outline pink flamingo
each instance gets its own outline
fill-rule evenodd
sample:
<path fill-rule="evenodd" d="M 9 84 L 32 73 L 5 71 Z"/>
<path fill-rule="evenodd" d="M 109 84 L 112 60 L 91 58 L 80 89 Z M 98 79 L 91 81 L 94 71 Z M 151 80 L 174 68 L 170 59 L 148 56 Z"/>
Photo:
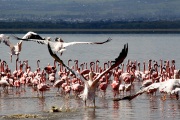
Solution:
<path fill-rule="evenodd" d="M 73 87 L 71 87 L 76 96 L 77 97 L 84 89 L 84 87 L 79 79 L 75 77 L 76 78 L 72 78 L 74 79 L 70 81 L 73 81 L 71 86 Z"/>
<path fill-rule="evenodd" d="M 118 93 L 119 95 L 119 84 L 120 86 L 119 76 L 116 75 L 118 74 L 114 74 L 114 79 L 112 83 L 111 84 L 112 89 L 114 94 L 114 99 Z"/>
<path fill-rule="evenodd" d="M 65 83 L 63 83 L 61 87 L 62 87 L 63 90 L 65 95 L 69 94 L 70 95 L 71 88 L 68 76 L 64 76 L 66 77 L 63 79 L 65 79 Z"/>
<path fill-rule="evenodd" d="M 56 61 L 54 59 L 54 66 L 51 66 L 49 63 L 48 66 L 47 66 L 43 69 L 45 70 L 47 74 L 49 74 L 56 70 Z"/>
<path fill-rule="evenodd" d="M 57 87 L 58 88 L 57 92 L 59 92 L 59 90 L 63 83 L 65 83 L 65 79 L 63 77 L 60 79 L 56 80 L 54 84 L 53 83 L 53 87 Z"/>
<path fill-rule="evenodd" d="M 4 73 L 2 74 L 1 72 L 1 76 L 0 85 L 3 89 L 5 93 L 6 91 L 8 94 L 8 86 L 10 86 L 9 82 L 7 80 L 8 78 L 7 77 Z"/>
<path fill-rule="evenodd" d="M 46 83 L 40 82 L 37 86 L 38 92 L 41 92 L 41 97 L 44 97 L 44 92 L 48 90 L 50 90 L 50 85 L 49 87 Z"/>
<path fill-rule="evenodd" d="M 98 87 L 101 91 L 103 91 L 104 94 L 103 97 L 106 95 L 106 90 L 108 86 L 109 82 L 108 84 L 108 78 L 109 80 L 107 73 L 104 78 L 106 80 L 102 82 L 101 82 Z"/>

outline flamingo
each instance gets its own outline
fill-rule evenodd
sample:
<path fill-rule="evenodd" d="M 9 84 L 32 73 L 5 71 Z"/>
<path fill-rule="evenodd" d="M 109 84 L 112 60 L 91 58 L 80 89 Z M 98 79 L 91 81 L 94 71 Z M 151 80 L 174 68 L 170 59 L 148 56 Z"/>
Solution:
<path fill-rule="evenodd" d="M 7 80 L 7 76 L 4 75 L 6 74 L 1 74 L 2 76 L 0 81 L 0 85 L 3 89 L 4 91 L 8 90 L 8 86 L 10 86 L 10 85 Z"/>
<path fill-rule="evenodd" d="M 72 90 L 76 93 L 74 94 L 78 95 L 84 90 L 84 86 L 79 83 L 76 83 L 72 85 Z"/>
<path fill-rule="evenodd" d="M 61 56 L 63 53 L 64 50 L 65 52 L 66 48 L 66 47 L 78 44 L 103 44 L 108 42 L 112 40 L 113 39 L 109 38 L 105 41 L 101 42 L 65 42 L 60 38 L 56 38 L 55 41 L 51 41 L 51 38 L 49 37 L 45 39 L 33 39 L 25 38 L 21 38 L 14 36 L 17 40 L 29 41 L 33 41 L 41 44 L 46 44 L 47 46 L 48 42 L 52 48 L 51 49 L 56 52 L 60 53 Z M 32 34 L 31 34 L 32 36 L 31 37 L 34 35 Z"/>
<path fill-rule="evenodd" d="M 114 94 L 114 99 L 118 93 L 119 95 L 119 88 L 120 82 L 118 74 L 114 74 L 114 79 L 111 84 L 112 89 Z"/>
<path fill-rule="evenodd" d="M 101 91 L 103 91 L 105 97 L 106 93 L 106 90 L 108 86 L 108 79 L 109 79 L 107 75 L 107 73 L 104 78 L 106 80 L 102 82 L 101 82 L 98 87 Z M 102 78 L 103 78 L 103 77 L 102 76 Z"/>
<path fill-rule="evenodd" d="M 52 73 L 57 71 L 56 66 L 56 61 L 54 59 L 54 66 L 52 66 L 48 63 L 49 64 L 45 67 L 44 68 L 44 69 L 48 75 Z"/>
<path fill-rule="evenodd" d="M 39 82 L 37 86 L 38 92 L 41 92 L 41 97 L 44 97 L 44 92 L 48 90 L 50 90 L 50 85 L 49 87 L 46 83 L 40 82 L 40 84 Z"/>
<path fill-rule="evenodd" d="M 54 84 L 53 83 L 53 87 L 57 87 L 58 88 L 57 93 L 64 82 L 65 84 L 65 79 L 63 77 L 60 79 L 56 80 Z"/>
<path fill-rule="evenodd" d="M 65 95 L 69 94 L 70 95 L 71 88 L 68 76 L 64 76 L 65 81 L 64 84 L 63 82 L 61 86 Z"/>
<path fill-rule="evenodd" d="M 50 44 L 48 44 L 48 49 L 50 54 L 54 59 L 60 63 L 70 71 L 78 78 L 82 81 L 84 82 L 85 86 L 82 94 L 79 95 L 79 97 L 83 99 L 85 103 L 85 107 L 86 105 L 87 100 L 89 101 L 93 101 L 93 105 L 95 108 L 95 94 L 99 81 L 105 74 L 109 73 L 109 71 L 113 69 L 123 62 L 127 55 L 128 51 L 128 44 L 125 44 L 124 47 L 119 55 L 115 60 L 111 66 L 107 69 L 99 74 L 96 78 L 93 78 L 95 74 L 92 70 L 89 73 L 89 80 L 88 80 L 84 77 L 78 72 L 70 68 L 66 65 L 64 63 L 54 52 L 53 54 Z"/>

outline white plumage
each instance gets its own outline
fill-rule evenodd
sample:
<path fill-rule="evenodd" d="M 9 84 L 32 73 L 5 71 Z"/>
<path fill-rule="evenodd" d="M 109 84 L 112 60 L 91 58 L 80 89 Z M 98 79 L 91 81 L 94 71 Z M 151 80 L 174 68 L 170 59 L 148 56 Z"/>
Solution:
<path fill-rule="evenodd" d="M 60 38 L 55 38 L 53 42 L 52 39 L 50 37 L 44 38 L 43 38 L 39 35 L 36 33 L 32 32 L 28 32 L 27 36 L 22 38 L 21 38 L 14 36 L 17 40 L 29 41 L 33 41 L 39 43 L 39 44 L 43 44 L 47 45 L 49 43 L 53 51 L 60 53 L 62 56 L 63 51 L 67 50 L 66 49 L 66 47 L 78 44 L 103 44 L 112 40 L 113 39 L 109 38 L 105 41 L 101 42 L 65 42 Z"/>

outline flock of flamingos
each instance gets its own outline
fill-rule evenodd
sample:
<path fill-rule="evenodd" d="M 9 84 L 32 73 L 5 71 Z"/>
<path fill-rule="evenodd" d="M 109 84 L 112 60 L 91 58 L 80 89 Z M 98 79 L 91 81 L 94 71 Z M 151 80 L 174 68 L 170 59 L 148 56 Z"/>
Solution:
<path fill-rule="evenodd" d="M 106 41 L 100 42 L 75 42 L 65 43 L 61 38 L 57 38 L 53 39 L 49 37 L 45 39 L 36 33 L 30 31 L 21 38 L 15 36 L 11 36 L 20 41 L 15 45 L 11 44 L 10 40 L 10 36 L 3 34 L 0 35 L 0 43 L 5 43 L 5 45 L 9 46 L 11 59 L 12 61 L 12 56 L 17 56 L 16 61 L 16 68 L 14 71 L 9 68 L 7 62 L 1 59 L 0 64 L 0 83 L 1 89 L 0 94 L 8 94 L 11 89 L 16 89 L 16 93 L 21 94 L 20 89 L 22 88 L 31 87 L 37 90 L 38 97 L 43 97 L 47 90 L 57 89 L 57 94 L 60 94 L 66 96 L 74 95 L 74 97 L 82 98 L 86 106 L 92 104 L 95 108 L 95 98 L 100 94 L 102 98 L 106 96 L 106 91 L 109 86 L 112 90 L 112 96 L 114 101 L 125 100 L 131 100 L 144 93 L 152 95 L 158 91 L 161 95 L 161 100 L 166 100 L 167 95 L 173 99 L 174 97 L 177 99 L 179 98 L 180 84 L 180 70 L 176 69 L 175 64 L 175 60 L 164 61 L 162 60 L 158 61 L 150 60 L 146 62 L 140 63 L 138 61 L 134 61 L 128 60 L 126 64 L 123 63 L 128 53 L 128 44 L 125 44 L 116 59 L 107 62 L 103 64 L 105 66 L 100 66 L 98 60 L 90 63 L 83 63 L 79 65 L 78 60 L 72 61 L 70 58 L 67 62 L 67 66 L 61 58 L 63 52 L 67 46 L 78 44 L 94 44 L 101 45 L 111 41 L 110 37 Z M 39 59 L 37 62 L 37 67 L 36 71 L 31 71 L 31 65 L 30 67 L 27 60 L 19 63 L 19 57 L 23 41 L 33 41 L 38 43 L 47 45 L 50 55 L 54 60 L 54 65 L 49 65 L 45 66 L 43 70 L 40 69 L 39 64 Z M 140 82 L 143 84 L 135 94 L 129 94 L 128 97 L 126 93 L 134 89 L 134 82 Z M 74 62 L 74 66 L 70 66 L 69 62 Z M 143 67 L 143 70 L 139 69 Z M 57 64 L 59 67 L 58 69 Z"/>

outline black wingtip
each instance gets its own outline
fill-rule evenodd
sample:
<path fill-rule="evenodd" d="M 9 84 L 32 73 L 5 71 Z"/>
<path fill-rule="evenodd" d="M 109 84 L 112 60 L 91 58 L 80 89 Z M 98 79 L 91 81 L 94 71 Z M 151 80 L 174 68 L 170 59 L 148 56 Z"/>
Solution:
<path fill-rule="evenodd" d="M 14 39 L 18 40 L 22 40 L 20 38 L 15 35 L 11 35 Z"/>
<path fill-rule="evenodd" d="M 109 37 L 107 41 L 108 41 L 108 42 L 112 40 L 113 39 Z"/>
<path fill-rule="evenodd" d="M 120 58 L 121 59 L 123 60 L 120 62 L 124 62 L 122 61 L 127 57 L 128 51 L 128 43 L 123 45 L 125 46 L 124 47 L 117 58 L 116 57 L 115 62 L 118 62 Z"/>
<path fill-rule="evenodd" d="M 131 101 L 133 98 L 133 96 L 126 96 L 122 98 L 114 98 L 113 101 L 128 100 Z"/>

